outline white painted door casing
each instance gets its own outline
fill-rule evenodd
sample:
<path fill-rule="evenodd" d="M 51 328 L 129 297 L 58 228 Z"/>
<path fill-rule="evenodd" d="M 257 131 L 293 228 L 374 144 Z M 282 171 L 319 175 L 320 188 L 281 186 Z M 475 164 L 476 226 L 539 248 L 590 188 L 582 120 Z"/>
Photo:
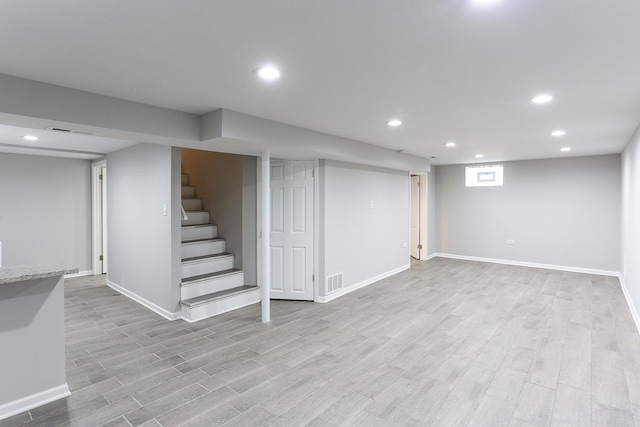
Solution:
<path fill-rule="evenodd" d="M 411 205 L 410 209 L 411 213 L 411 256 L 416 259 L 420 259 L 420 204 L 420 175 L 411 175 L 411 199 L 410 203 Z"/>

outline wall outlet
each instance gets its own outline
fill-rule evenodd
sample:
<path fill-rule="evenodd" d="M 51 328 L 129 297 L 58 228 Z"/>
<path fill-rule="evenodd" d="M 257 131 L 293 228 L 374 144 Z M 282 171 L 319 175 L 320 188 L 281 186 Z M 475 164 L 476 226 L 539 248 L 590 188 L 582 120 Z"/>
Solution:
<path fill-rule="evenodd" d="M 370 202 L 370 209 L 374 209 L 374 202 L 372 199 Z"/>
<path fill-rule="evenodd" d="M 515 240 L 511 239 L 507 239 L 506 242 L 507 245 L 515 245 Z"/>
<path fill-rule="evenodd" d="M 403 248 L 407 248 L 407 243 L 403 243 Z"/>

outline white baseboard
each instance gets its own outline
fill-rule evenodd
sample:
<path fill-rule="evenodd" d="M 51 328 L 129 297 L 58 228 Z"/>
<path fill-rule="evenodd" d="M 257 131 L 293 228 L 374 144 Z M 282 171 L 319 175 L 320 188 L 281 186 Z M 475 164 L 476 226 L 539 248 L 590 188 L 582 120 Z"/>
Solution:
<path fill-rule="evenodd" d="M 438 254 L 436 253 L 431 254 L 427 255 L 425 259 L 422 260 L 424 261 L 428 261 L 438 256 Z"/>
<path fill-rule="evenodd" d="M 107 280 L 107 285 L 113 289 L 151 310 L 170 321 L 176 320 L 181 318 L 181 312 L 171 312 L 159 306 L 136 294 L 116 284 L 109 280 Z"/>
<path fill-rule="evenodd" d="M 72 278 L 88 276 L 93 275 L 93 270 L 83 270 L 85 271 L 80 271 L 76 273 L 73 273 L 64 275 L 64 277 L 65 279 Z"/>
<path fill-rule="evenodd" d="M 620 274 L 617 276 L 620 282 L 622 290 L 631 313 L 635 323 L 637 331 L 640 333 L 640 318 L 626 286 L 626 283 L 622 274 Z"/>
<path fill-rule="evenodd" d="M 71 394 L 67 383 L 11 402 L 0 405 L 0 420 L 5 419 L 24 412 L 68 396 Z"/>
<path fill-rule="evenodd" d="M 612 271 L 566 266 L 536 263 L 510 260 L 495 259 L 460 255 L 441 253 L 436 253 L 435 256 L 438 257 L 455 259 L 500 264 L 520 266 L 546 269 L 563 271 L 599 275 L 616 277 L 620 277 L 620 273 L 616 271 Z"/>
<path fill-rule="evenodd" d="M 317 300 L 318 303 L 326 303 L 336 299 L 354 291 L 391 276 L 397 274 L 410 268 L 410 263 L 397 268 L 373 277 L 360 282 L 326 296 L 319 296 Z"/>

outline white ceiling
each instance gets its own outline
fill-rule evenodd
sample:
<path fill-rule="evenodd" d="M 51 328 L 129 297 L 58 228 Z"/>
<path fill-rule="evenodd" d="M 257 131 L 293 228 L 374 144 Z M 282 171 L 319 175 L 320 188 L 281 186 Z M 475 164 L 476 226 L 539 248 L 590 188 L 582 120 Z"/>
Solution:
<path fill-rule="evenodd" d="M 475 163 L 474 154 L 484 153 L 484 161 L 493 161 L 620 153 L 640 120 L 640 0 L 501 0 L 479 5 L 470 0 L 363 0 L 339 1 L 261 0 L 224 1 L 202 0 L 176 1 L 138 0 L 126 3 L 73 0 L 41 2 L 3 0 L 0 18 L 0 73 L 198 114 L 224 108 L 357 140 L 425 157 L 438 156 L 433 164 Z M 283 77 L 273 84 L 259 81 L 252 70 L 269 62 L 282 68 Z M 549 105 L 533 105 L 528 99 L 542 91 L 556 97 Z M 405 122 L 400 128 L 388 128 L 385 122 L 396 116 Z M 568 132 L 563 138 L 551 138 L 550 131 L 560 128 Z M 449 150 L 442 144 L 452 139 L 459 145 Z M 559 152 L 561 146 L 573 147 L 569 154 Z"/>

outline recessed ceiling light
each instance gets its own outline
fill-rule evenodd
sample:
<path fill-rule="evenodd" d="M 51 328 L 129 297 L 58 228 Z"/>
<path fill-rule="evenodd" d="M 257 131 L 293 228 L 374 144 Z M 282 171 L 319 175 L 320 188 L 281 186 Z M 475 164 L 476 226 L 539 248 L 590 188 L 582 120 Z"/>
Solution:
<path fill-rule="evenodd" d="M 23 138 L 24 139 L 28 141 L 37 141 L 39 138 L 37 136 L 33 135 L 24 135 Z"/>
<path fill-rule="evenodd" d="M 535 104 L 542 104 L 550 102 L 553 98 L 551 95 L 545 94 L 540 94 L 531 99 L 531 101 Z"/>
<path fill-rule="evenodd" d="M 447 147 L 455 147 L 456 145 L 456 143 L 452 141 L 450 141 L 443 144 Z"/>
<path fill-rule="evenodd" d="M 256 69 L 255 72 L 259 77 L 265 80 L 274 80 L 278 79 L 281 75 L 281 73 L 279 69 L 272 66 L 267 66 Z"/>
<path fill-rule="evenodd" d="M 566 133 L 566 131 L 562 130 L 556 130 L 552 132 L 551 135 L 555 137 L 560 137 L 565 135 Z"/>
<path fill-rule="evenodd" d="M 564 147 L 559 150 L 562 152 L 567 152 L 571 151 L 571 148 L 569 147 Z"/>
<path fill-rule="evenodd" d="M 477 154 L 476 153 L 475 158 L 481 159 L 479 158 L 484 158 L 484 155 L 482 154 Z"/>
<path fill-rule="evenodd" d="M 398 119 L 391 119 L 393 120 L 389 120 L 387 123 L 389 126 L 394 127 L 400 126 L 402 123 L 402 121 Z"/>

